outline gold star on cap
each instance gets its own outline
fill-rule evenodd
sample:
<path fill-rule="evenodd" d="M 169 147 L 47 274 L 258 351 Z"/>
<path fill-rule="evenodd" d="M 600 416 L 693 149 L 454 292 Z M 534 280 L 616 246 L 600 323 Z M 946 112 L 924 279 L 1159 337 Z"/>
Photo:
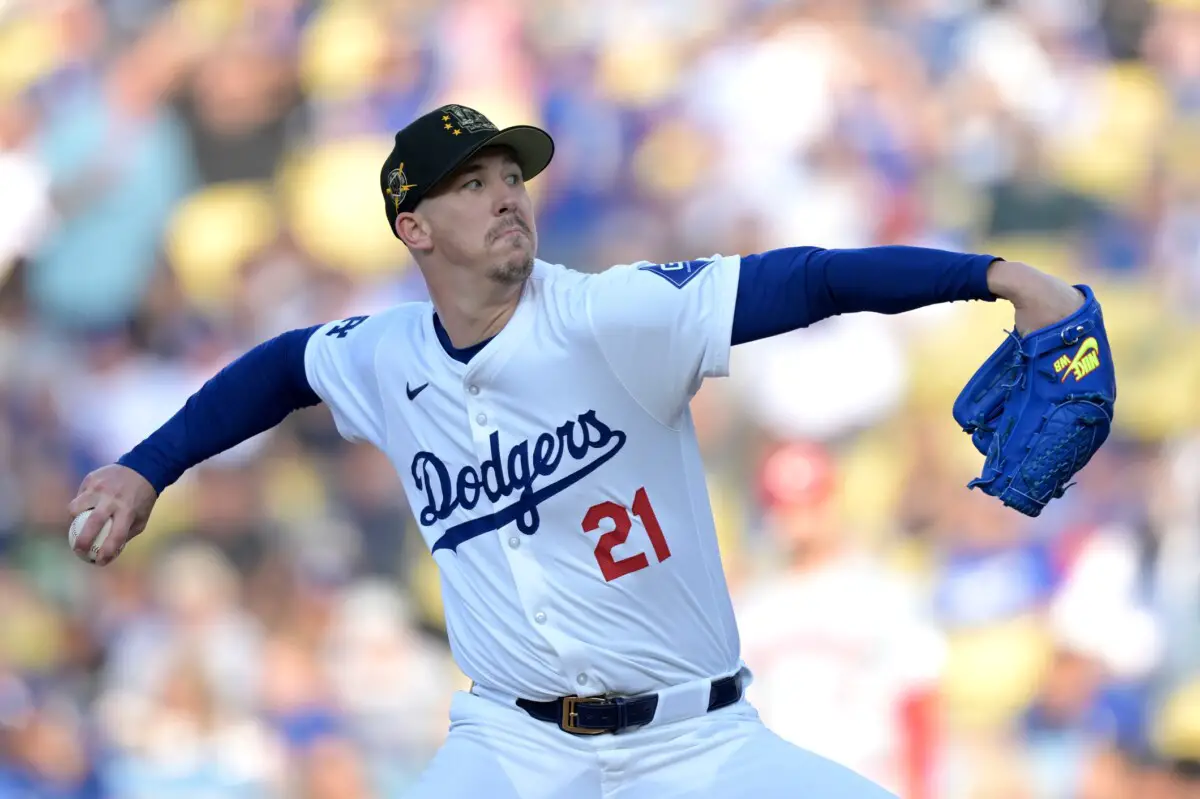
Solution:
<path fill-rule="evenodd" d="M 444 125 L 444 128 L 448 130 L 452 129 L 453 125 L 449 123 L 448 123 Z"/>
<path fill-rule="evenodd" d="M 450 116 L 448 115 L 443 115 L 442 117 L 442 121 L 444 122 L 448 122 L 450 120 Z"/>
<path fill-rule="evenodd" d="M 453 131 L 453 135 L 457 136 L 461 134 L 462 131 L 459 129 L 454 129 Z"/>

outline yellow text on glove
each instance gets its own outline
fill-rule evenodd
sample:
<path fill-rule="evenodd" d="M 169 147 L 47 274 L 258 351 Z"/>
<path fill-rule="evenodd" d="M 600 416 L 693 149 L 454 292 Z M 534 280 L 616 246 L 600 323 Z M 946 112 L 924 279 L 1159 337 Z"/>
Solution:
<path fill-rule="evenodd" d="M 1100 359 L 1098 341 L 1093 337 L 1089 337 L 1083 341 L 1079 349 L 1073 358 L 1064 355 L 1055 361 L 1054 368 L 1056 373 L 1062 373 L 1061 383 L 1065 381 L 1072 374 L 1077 382 L 1100 366 Z"/>

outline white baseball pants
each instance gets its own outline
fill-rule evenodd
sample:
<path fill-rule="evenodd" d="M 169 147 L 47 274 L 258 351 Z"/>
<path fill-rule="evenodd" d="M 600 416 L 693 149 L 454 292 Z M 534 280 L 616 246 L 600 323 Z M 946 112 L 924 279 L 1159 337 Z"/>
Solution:
<path fill-rule="evenodd" d="M 451 724 L 447 740 L 409 794 L 408 799 L 628 799 L 895 799 L 894 795 L 847 768 L 784 741 L 764 726 L 756 710 L 744 699 L 733 705 L 705 714 L 709 681 L 694 684 L 690 706 L 686 694 L 662 701 L 652 724 L 616 734 L 578 736 L 565 733 L 555 725 L 534 719 L 507 699 L 477 688 L 454 695 L 450 713 Z"/>

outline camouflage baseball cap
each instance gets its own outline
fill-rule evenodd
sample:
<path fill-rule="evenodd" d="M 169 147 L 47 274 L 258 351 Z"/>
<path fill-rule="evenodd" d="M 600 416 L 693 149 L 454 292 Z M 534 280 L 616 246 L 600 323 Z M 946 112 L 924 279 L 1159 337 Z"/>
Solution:
<path fill-rule="evenodd" d="M 395 134 L 395 145 L 381 169 L 381 185 L 389 226 L 395 236 L 395 220 L 400 213 L 412 211 L 429 192 L 482 148 L 491 145 L 503 145 L 512 148 L 526 180 L 532 179 L 550 164 L 554 151 L 554 142 L 548 133 L 534 126 L 522 125 L 499 129 L 479 111 L 465 106 L 452 104 L 443 106 L 420 117 Z"/>

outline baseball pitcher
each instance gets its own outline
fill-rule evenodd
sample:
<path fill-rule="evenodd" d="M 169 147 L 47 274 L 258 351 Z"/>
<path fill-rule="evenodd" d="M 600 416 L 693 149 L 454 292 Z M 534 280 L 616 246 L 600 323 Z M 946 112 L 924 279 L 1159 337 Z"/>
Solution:
<path fill-rule="evenodd" d="M 982 487 L 1007 503 L 1034 482 L 1008 452 L 1047 437 L 1049 428 L 1023 424 L 1032 407 L 1045 409 L 1108 379 L 1109 355 L 1091 292 L 998 257 L 899 247 L 835 251 L 809 247 L 664 263 L 637 262 L 590 275 L 538 260 L 534 211 L 525 185 L 550 164 L 555 146 L 547 132 L 526 125 L 499 130 L 479 111 L 449 104 L 399 130 L 379 178 L 386 219 L 426 280 L 431 300 L 288 332 L 259 345 L 219 372 L 167 422 L 117 461 L 87 476 L 69 507 L 73 514 L 92 511 L 73 547 L 84 554 L 111 519 L 95 562 L 107 565 L 145 526 L 157 497 L 190 467 L 275 425 L 296 409 L 324 402 L 345 439 L 368 441 L 388 454 L 440 572 L 450 647 L 474 687 L 453 697 L 448 738 L 412 794 L 420 799 L 550 799 L 881 797 L 888 793 L 852 771 L 785 742 L 766 728 L 743 694 L 751 676 L 741 660 L 737 627 L 721 563 L 688 402 L 705 378 L 726 375 L 731 347 L 849 312 L 897 313 L 934 303 L 1002 298 L 1014 303 L 1016 331 L 998 352 L 1004 366 L 979 376 L 959 422 L 989 454 Z M 1031 381 L 1044 381 L 1041 340 L 1085 324 L 1098 364 L 1063 363 L 1048 388 L 1005 378 L 1029 362 Z M 1051 440 L 1040 468 L 1066 475 L 1088 455 Z M 1046 357 L 1071 359 L 1079 343 L 1057 346 Z"/>

